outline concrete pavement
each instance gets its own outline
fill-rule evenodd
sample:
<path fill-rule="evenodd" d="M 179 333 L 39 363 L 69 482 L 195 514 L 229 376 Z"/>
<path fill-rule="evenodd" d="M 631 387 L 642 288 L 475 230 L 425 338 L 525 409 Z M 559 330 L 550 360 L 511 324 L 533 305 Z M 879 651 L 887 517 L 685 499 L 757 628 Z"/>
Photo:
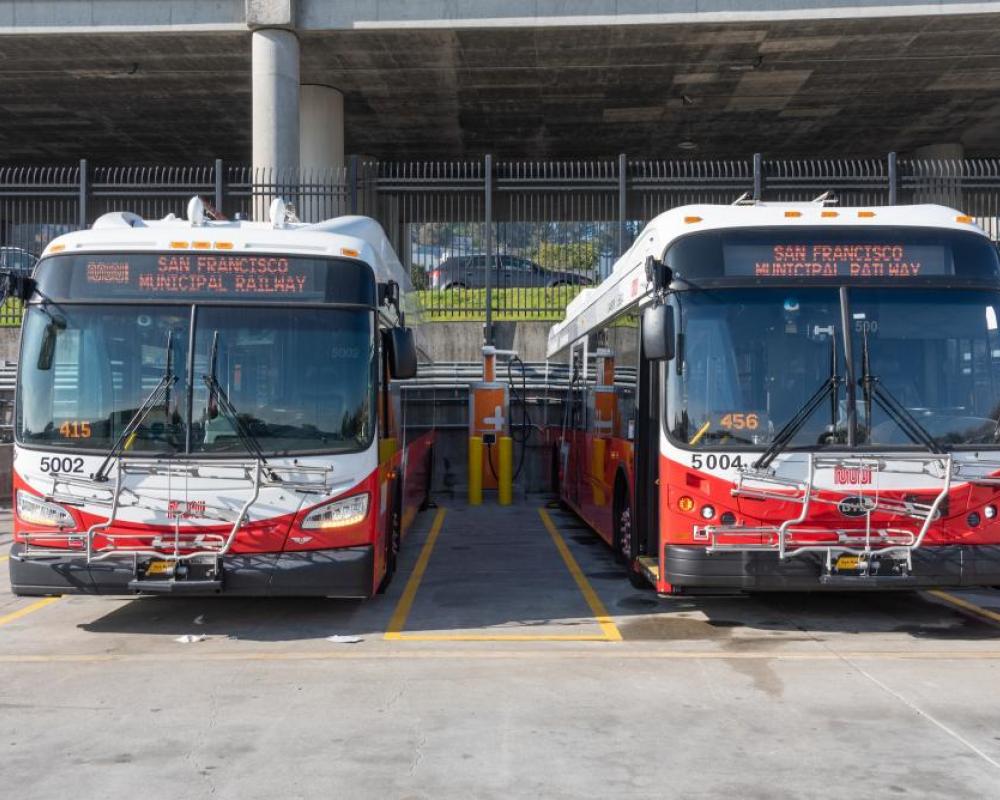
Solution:
<path fill-rule="evenodd" d="M 65 597 L 0 625 L 0 775 L 6 796 L 21 798 L 79 797 L 250 798 L 338 796 L 350 798 L 531 797 L 833 797 L 1000 797 L 1000 627 L 939 597 L 912 593 L 870 596 L 800 595 L 663 600 L 629 586 L 604 545 L 570 515 L 549 510 L 558 535 L 549 535 L 536 504 L 514 509 L 454 507 L 421 515 L 391 590 L 371 601 Z M 5 578 L 0 590 L 0 619 L 38 602 L 8 595 Z M 1000 592 L 964 594 L 973 607 L 1000 610 Z M 362 637 L 355 645 L 327 641 L 335 633 Z M 208 636 L 196 645 L 174 641 L 185 633 Z M 438 519 L 433 547 L 424 547 Z"/>

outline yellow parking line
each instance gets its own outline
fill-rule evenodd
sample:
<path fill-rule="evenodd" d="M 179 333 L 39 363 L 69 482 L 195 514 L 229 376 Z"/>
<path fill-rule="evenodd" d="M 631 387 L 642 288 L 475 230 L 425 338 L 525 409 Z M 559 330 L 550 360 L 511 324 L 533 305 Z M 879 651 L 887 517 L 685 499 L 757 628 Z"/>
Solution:
<path fill-rule="evenodd" d="M 384 638 L 389 639 L 402 639 L 402 631 L 410 612 L 419 586 L 427 567 L 433 549 L 443 524 L 446 509 L 442 507 L 437 510 L 429 535 L 421 551 L 417 562 L 400 599 L 390 619 Z"/>
<path fill-rule="evenodd" d="M 622 635 L 600 599 L 583 573 L 551 518 L 543 508 L 539 508 L 539 513 L 545 526 L 559 551 L 567 568 L 570 572 L 604 634 L 604 639 L 608 641 L 622 641 Z"/>
<path fill-rule="evenodd" d="M 947 592 L 940 590 L 929 590 L 928 594 L 938 598 L 948 604 L 979 617 L 996 623 L 1000 623 L 1000 613 L 995 612 Z"/>
<path fill-rule="evenodd" d="M 0 555 L 0 563 L 1 563 L 8 560 L 9 558 L 10 557 L 6 555 L 2 555 L 1 557 Z"/>
<path fill-rule="evenodd" d="M 174 651 L 159 653 L 0 654 L 0 664 L 123 663 L 180 663 L 335 661 L 376 661 L 397 660 L 409 662 L 418 660 L 535 661 L 560 661 L 570 658 L 606 659 L 638 661 L 698 661 L 841 662 L 845 659 L 862 662 L 877 661 L 942 662 L 1000 662 L 1000 651 L 957 652 L 953 651 L 906 652 L 882 651 L 818 651 L 782 652 L 771 649 L 763 651 L 706 651 L 630 649 L 627 642 L 620 648 L 532 648 L 504 649 L 458 648 L 398 649 L 376 648 L 332 651 L 327 650 L 263 652 L 259 651 L 201 652 L 195 655 L 180 655 Z"/>
<path fill-rule="evenodd" d="M 55 596 L 53 597 L 45 597 L 23 608 L 0 617 L 0 627 L 21 618 L 60 600 L 62 596 Z"/>
<path fill-rule="evenodd" d="M 445 508 L 440 508 L 403 593 L 391 617 L 384 636 L 385 640 L 417 642 L 567 642 L 622 641 L 621 634 L 587 580 L 552 521 L 544 511 L 540 510 L 543 522 L 556 545 L 563 560 L 588 604 L 603 633 L 597 634 L 534 634 L 506 633 L 405 633 L 404 629 L 436 542 L 443 526 Z"/>
<path fill-rule="evenodd" d="M 499 634 L 420 634 L 400 633 L 392 635 L 386 633 L 385 638 L 391 640 L 413 642 L 530 642 L 538 643 L 545 642 L 605 642 L 610 641 L 605 634 L 575 634 L 559 635 Z"/>

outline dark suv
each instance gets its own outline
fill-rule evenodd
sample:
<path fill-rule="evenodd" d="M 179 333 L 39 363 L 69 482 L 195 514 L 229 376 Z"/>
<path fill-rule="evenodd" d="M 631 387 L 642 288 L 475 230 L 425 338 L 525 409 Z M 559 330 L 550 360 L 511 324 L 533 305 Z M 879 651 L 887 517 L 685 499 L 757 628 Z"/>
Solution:
<path fill-rule="evenodd" d="M 494 256 L 491 283 L 495 288 L 547 287 L 593 284 L 590 278 L 577 272 L 546 269 L 531 260 L 510 255 Z M 491 259 L 485 254 L 468 255 L 447 257 L 430 272 L 430 287 L 436 289 L 462 288 L 473 289 L 485 288 L 487 267 Z"/>
<path fill-rule="evenodd" d="M 38 259 L 31 253 L 19 247 L 7 246 L 0 246 L 0 269 L 9 269 L 23 272 L 30 273 Z"/>

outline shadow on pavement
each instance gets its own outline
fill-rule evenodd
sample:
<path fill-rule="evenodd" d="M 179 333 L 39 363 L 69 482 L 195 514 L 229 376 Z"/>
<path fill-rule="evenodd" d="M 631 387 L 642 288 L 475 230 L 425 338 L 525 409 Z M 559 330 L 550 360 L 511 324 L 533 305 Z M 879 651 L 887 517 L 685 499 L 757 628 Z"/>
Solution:
<path fill-rule="evenodd" d="M 577 564 L 627 641 L 702 641 L 730 648 L 779 646 L 791 642 L 821 642 L 827 634 L 903 634 L 913 638 L 962 641 L 1000 639 L 1000 627 L 961 613 L 915 592 L 768 594 L 663 598 L 630 586 L 607 545 L 570 513 L 549 511 Z M 601 632 L 592 611 L 538 515 L 542 500 L 513 507 L 451 505 L 402 631 L 407 635 L 431 634 L 592 636 Z M 267 642 L 317 639 L 336 634 L 382 638 L 429 533 L 434 514 L 422 514 L 404 545 L 400 568 L 388 592 L 365 602 L 319 598 L 147 597 L 129 602 L 79 629 L 93 633 L 172 635 L 195 634 Z"/>

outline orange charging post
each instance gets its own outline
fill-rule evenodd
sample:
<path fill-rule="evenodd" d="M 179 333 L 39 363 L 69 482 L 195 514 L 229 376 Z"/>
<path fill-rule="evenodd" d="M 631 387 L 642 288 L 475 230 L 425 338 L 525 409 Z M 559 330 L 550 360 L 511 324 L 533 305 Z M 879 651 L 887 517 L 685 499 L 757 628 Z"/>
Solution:
<path fill-rule="evenodd" d="M 484 346 L 483 351 L 483 380 L 470 385 L 470 398 L 469 435 L 470 439 L 469 478 L 469 504 L 481 502 L 481 489 L 497 489 L 499 502 L 504 505 L 510 504 L 512 496 L 512 443 L 509 436 L 509 385 L 496 380 L 496 360 L 498 355 L 515 355 L 509 351 L 500 351 L 491 346 Z M 478 487 L 479 497 L 473 497 L 473 489 Z M 476 451 L 481 449 L 481 456 L 477 458 Z"/>

